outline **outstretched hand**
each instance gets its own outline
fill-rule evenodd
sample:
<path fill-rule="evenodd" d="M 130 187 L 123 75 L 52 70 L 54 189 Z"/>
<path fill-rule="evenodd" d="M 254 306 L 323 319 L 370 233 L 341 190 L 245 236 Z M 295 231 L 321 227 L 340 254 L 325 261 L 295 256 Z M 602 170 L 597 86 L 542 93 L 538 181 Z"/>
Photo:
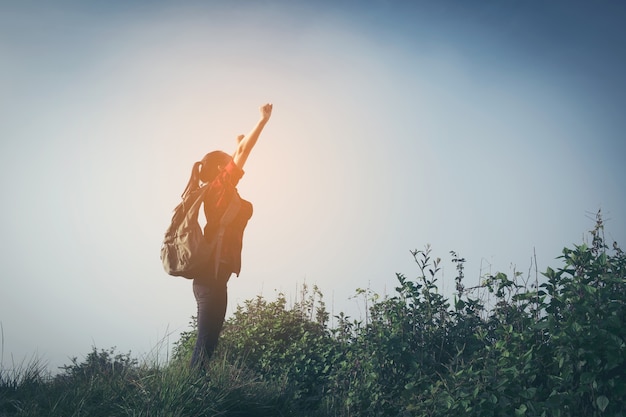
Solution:
<path fill-rule="evenodd" d="M 270 119 L 272 111 L 273 106 L 274 105 L 270 103 L 266 103 L 259 108 L 261 114 L 261 118 L 263 121 L 267 121 Z"/>

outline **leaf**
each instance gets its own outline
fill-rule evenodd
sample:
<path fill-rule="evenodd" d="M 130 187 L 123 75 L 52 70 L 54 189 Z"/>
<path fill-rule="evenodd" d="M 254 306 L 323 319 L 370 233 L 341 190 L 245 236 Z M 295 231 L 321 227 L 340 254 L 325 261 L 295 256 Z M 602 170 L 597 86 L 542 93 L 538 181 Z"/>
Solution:
<path fill-rule="evenodd" d="M 529 400 L 533 398 L 536 394 L 537 389 L 535 387 L 531 387 L 521 392 L 520 395 L 522 398 L 527 399 Z"/>
<path fill-rule="evenodd" d="M 520 407 L 515 409 L 515 415 L 518 416 L 524 416 L 527 410 L 527 406 L 525 404 L 521 404 Z"/>
<path fill-rule="evenodd" d="M 587 294 L 588 293 L 589 295 L 593 295 L 597 292 L 597 288 L 594 287 L 590 285 L 584 285 L 583 288 Z"/>
<path fill-rule="evenodd" d="M 602 411 L 603 413 L 604 411 L 607 407 L 609 403 L 609 399 L 606 396 L 602 395 L 597 398 L 596 403 L 601 412 Z"/>

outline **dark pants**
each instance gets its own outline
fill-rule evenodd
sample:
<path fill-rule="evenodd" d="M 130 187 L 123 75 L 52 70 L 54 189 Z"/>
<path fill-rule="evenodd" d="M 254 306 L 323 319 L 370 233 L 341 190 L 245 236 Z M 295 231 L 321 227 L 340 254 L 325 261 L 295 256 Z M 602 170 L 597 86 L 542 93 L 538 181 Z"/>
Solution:
<path fill-rule="evenodd" d="M 191 361 L 192 367 L 205 367 L 216 348 L 219 336 L 223 326 L 227 305 L 227 282 L 231 272 L 225 273 L 220 269 L 217 279 L 204 282 L 195 278 L 193 285 L 193 290 L 197 303 L 197 341 L 193 353 Z"/>

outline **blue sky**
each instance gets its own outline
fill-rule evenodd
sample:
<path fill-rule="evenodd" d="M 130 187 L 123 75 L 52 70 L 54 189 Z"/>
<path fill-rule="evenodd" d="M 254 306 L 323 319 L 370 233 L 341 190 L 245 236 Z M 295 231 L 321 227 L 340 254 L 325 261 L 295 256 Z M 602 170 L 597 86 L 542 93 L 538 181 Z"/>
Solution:
<path fill-rule="evenodd" d="M 443 291 L 453 288 L 454 267 L 448 254 L 452 249 L 467 259 L 467 285 L 476 284 L 485 273 L 520 271 L 527 275 L 535 253 L 540 271 L 557 266 L 561 248 L 582 242 L 599 208 L 605 213 L 607 240 L 626 241 L 624 179 L 626 74 L 626 9 L 616 2 L 450 2 L 279 2 L 92 2 L 13 2 L 0 5 L 0 139 L 0 183 L 4 197 L 0 223 L 7 239 L 0 256 L 0 320 L 3 332 L 2 368 L 37 355 L 54 368 L 88 353 L 93 345 L 149 356 L 154 348 L 168 349 L 196 311 L 189 282 L 164 275 L 158 257 L 162 236 L 194 162 L 213 149 L 233 150 L 236 136 L 254 126 L 261 103 L 274 102 L 274 115 L 248 162 L 239 193 L 254 204 L 255 213 L 245 233 L 242 275 L 229 283 L 230 308 L 259 294 L 272 298 L 281 290 L 293 301 L 302 282 L 319 285 L 331 310 L 357 316 L 364 311 L 352 297 L 356 288 L 370 287 L 380 294 L 393 292 L 396 272 L 417 276 L 409 250 L 431 245 L 444 262 Z"/>

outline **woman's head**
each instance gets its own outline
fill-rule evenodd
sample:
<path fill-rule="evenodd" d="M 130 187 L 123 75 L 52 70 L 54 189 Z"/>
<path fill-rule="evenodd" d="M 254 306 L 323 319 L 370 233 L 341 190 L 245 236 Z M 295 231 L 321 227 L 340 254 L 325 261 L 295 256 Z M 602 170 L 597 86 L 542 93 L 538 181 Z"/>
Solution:
<path fill-rule="evenodd" d="M 232 158 L 231 156 L 221 151 L 209 152 L 201 161 L 194 163 L 189 181 L 182 195 L 184 197 L 186 193 L 198 189 L 200 180 L 205 183 L 211 182 L 218 174 L 223 167 L 225 167 Z"/>
<path fill-rule="evenodd" d="M 200 161 L 199 174 L 199 180 L 206 183 L 212 181 L 217 176 L 221 169 L 227 165 L 232 159 L 231 156 L 222 151 L 214 151 L 205 155 L 203 159 Z"/>

